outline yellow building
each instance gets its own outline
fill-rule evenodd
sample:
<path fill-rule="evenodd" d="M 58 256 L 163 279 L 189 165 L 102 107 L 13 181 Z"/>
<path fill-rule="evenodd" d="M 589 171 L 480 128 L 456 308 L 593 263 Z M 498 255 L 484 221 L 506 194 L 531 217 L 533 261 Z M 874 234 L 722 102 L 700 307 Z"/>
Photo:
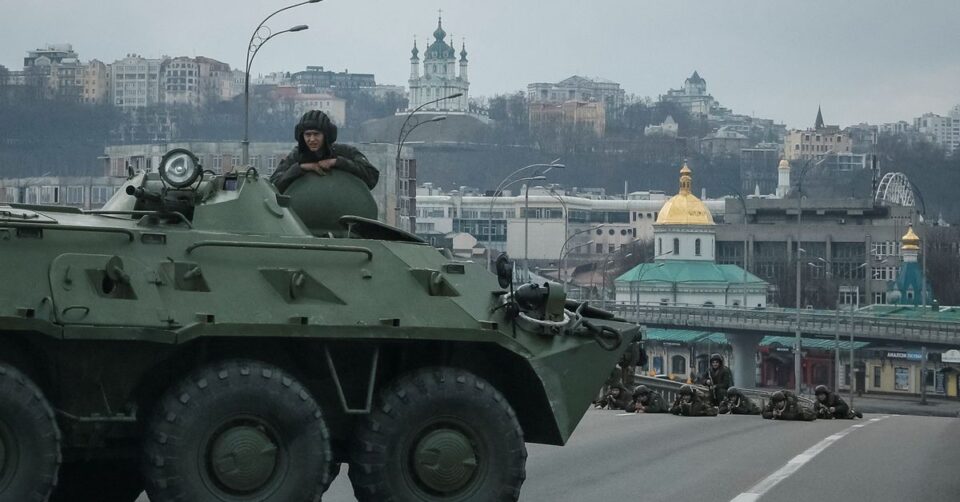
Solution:
<path fill-rule="evenodd" d="M 843 154 L 852 152 L 852 138 L 837 126 L 830 126 L 824 125 L 821 111 L 818 109 L 817 118 L 813 129 L 801 130 L 791 130 L 784 139 L 784 153 L 787 160 L 810 160 L 817 161 L 821 160 L 829 154 Z"/>
<path fill-rule="evenodd" d="M 106 65 L 98 60 L 92 60 L 83 68 L 81 80 L 82 86 L 80 102 L 90 104 L 103 104 L 107 99 L 110 88 L 109 77 L 109 72 Z"/>

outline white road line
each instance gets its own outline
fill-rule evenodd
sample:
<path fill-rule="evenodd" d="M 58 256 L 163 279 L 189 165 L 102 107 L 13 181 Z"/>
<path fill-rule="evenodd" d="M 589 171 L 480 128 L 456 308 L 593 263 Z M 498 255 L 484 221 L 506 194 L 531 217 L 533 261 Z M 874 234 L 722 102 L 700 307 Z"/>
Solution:
<path fill-rule="evenodd" d="M 777 484 L 790 476 L 832 444 L 857 429 L 864 427 L 870 423 L 874 423 L 886 419 L 889 415 L 873 418 L 866 423 L 853 425 L 846 429 L 825 438 L 802 453 L 793 458 L 785 465 L 762 480 L 746 491 L 733 498 L 730 502 L 754 502 L 760 499 L 763 495 Z"/>

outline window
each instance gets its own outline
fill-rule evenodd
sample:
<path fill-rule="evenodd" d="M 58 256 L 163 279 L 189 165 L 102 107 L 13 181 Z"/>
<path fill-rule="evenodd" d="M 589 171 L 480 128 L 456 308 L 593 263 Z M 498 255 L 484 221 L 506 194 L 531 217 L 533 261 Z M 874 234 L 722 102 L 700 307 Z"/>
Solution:
<path fill-rule="evenodd" d="M 874 296 L 873 301 L 874 304 L 886 304 L 886 293 L 884 292 L 874 292 Z"/>
<path fill-rule="evenodd" d="M 904 367 L 895 367 L 895 377 L 894 386 L 895 390 L 909 391 L 910 386 L 910 376 L 909 369 Z"/>
<path fill-rule="evenodd" d="M 0 194 L 0 202 L 11 203 L 18 203 L 18 191 L 16 187 L 6 187 Z"/>
<path fill-rule="evenodd" d="M 699 238 L 695 240 L 695 255 L 700 257 L 701 253 L 701 238 L 700 240 Z"/>
<path fill-rule="evenodd" d="M 39 202 L 42 204 L 59 204 L 60 202 L 59 187 L 53 186 L 42 186 L 40 189 Z"/>
<path fill-rule="evenodd" d="M 678 238 L 674 238 L 673 241 L 673 250 L 672 252 L 674 256 L 678 256 L 680 252 L 680 242 Z"/>
<path fill-rule="evenodd" d="M 662 238 L 658 238 L 657 251 L 657 253 L 658 255 L 663 253 L 662 246 Z"/>
<path fill-rule="evenodd" d="M 616 245 L 614 244 L 609 244 L 608 247 L 608 253 L 612 254 L 616 252 Z"/>
<path fill-rule="evenodd" d="M 596 251 L 594 251 L 598 254 L 602 254 L 603 252 L 603 244 L 596 244 Z"/>
<path fill-rule="evenodd" d="M 213 168 L 214 172 L 218 173 L 222 173 L 222 168 L 223 156 L 221 155 L 214 155 L 213 160 Z"/>
<path fill-rule="evenodd" d="M 882 368 L 879 366 L 873 366 L 873 387 L 877 388 L 881 388 L 881 374 Z"/>
<path fill-rule="evenodd" d="M 69 186 L 66 190 L 66 203 L 74 205 L 82 205 L 84 201 L 84 186 Z"/>
<path fill-rule="evenodd" d="M 686 360 L 684 356 L 676 355 L 671 358 L 671 373 L 679 375 L 685 375 L 687 370 L 686 365 Z"/>
<path fill-rule="evenodd" d="M 878 280 L 883 280 L 887 281 L 896 279 L 898 271 L 898 267 L 878 267 L 873 269 L 873 279 Z"/>
<path fill-rule="evenodd" d="M 609 229 L 608 233 L 612 236 L 615 235 L 615 230 L 613 229 Z"/>

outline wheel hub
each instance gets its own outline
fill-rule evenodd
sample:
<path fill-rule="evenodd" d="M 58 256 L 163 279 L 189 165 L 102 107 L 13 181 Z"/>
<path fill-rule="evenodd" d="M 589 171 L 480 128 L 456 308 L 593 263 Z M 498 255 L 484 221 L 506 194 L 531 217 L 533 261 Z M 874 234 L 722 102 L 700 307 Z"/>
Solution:
<path fill-rule="evenodd" d="M 416 445 L 414 451 L 414 471 L 419 481 L 431 490 L 444 494 L 455 492 L 463 488 L 473 479 L 478 467 L 478 459 L 473 446 L 467 436 L 459 431 L 445 428 L 432 431 L 423 437 Z"/>
<path fill-rule="evenodd" d="M 211 448 L 210 470 L 214 479 L 229 490 L 241 494 L 255 492 L 267 484 L 275 472 L 279 461 L 279 454 L 277 445 L 263 428 L 250 425 L 239 425 L 227 429 L 217 436 Z"/>

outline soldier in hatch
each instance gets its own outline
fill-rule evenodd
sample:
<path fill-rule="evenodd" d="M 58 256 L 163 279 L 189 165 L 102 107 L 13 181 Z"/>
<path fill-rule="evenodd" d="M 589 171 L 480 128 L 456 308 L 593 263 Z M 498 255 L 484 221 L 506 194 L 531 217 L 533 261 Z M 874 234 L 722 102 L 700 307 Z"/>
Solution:
<path fill-rule="evenodd" d="M 657 391 L 651 391 L 644 385 L 640 385 L 633 391 L 633 400 L 625 411 L 637 413 L 666 413 L 668 408 L 662 396 Z"/>
<path fill-rule="evenodd" d="M 745 396 L 741 390 L 735 387 L 730 387 L 726 393 L 726 397 L 721 403 L 719 407 L 719 414 L 757 415 L 761 414 L 760 408 L 746 396 Z"/>
<path fill-rule="evenodd" d="M 295 138 L 298 144 L 279 164 L 270 179 L 280 193 L 284 193 L 293 181 L 307 173 L 322 176 L 326 175 L 333 169 L 344 171 L 358 177 L 372 190 L 378 182 L 379 172 L 358 149 L 348 145 L 336 144 L 337 127 L 323 111 L 312 110 L 305 113 L 295 128 Z"/>
<path fill-rule="evenodd" d="M 690 384 L 686 384 L 681 387 L 676 400 L 671 407 L 669 411 L 674 415 L 693 416 L 715 416 L 719 413 L 717 408 L 709 404 L 706 397 L 698 390 Z"/>
<path fill-rule="evenodd" d="M 816 401 L 815 399 L 814 407 L 817 417 L 823 419 L 847 419 L 862 418 L 862 413 L 853 409 L 837 394 L 831 391 L 825 385 L 818 385 L 815 389 Z"/>
<path fill-rule="evenodd" d="M 773 393 L 769 402 L 763 409 L 761 413 L 764 419 L 792 420 L 811 421 L 816 419 L 816 414 L 813 410 L 803 407 L 794 393 L 790 391 L 778 391 Z"/>
<path fill-rule="evenodd" d="M 724 360 L 720 354 L 715 353 L 710 356 L 710 368 L 703 383 L 708 387 L 710 401 L 713 406 L 718 406 L 726 397 L 727 390 L 734 385 L 733 377 L 729 368 L 724 365 Z"/>

